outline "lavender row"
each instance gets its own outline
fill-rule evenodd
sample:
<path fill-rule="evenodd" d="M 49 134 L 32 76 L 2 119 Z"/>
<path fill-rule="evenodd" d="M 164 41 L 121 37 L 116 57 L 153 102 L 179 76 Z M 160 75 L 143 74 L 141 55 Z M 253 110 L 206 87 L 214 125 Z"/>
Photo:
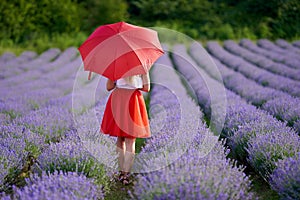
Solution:
<path fill-rule="evenodd" d="M 298 60 L 292 59 L 291 58 L 279 53 L 267 50 L 259 47 L 247 39 L 243 39 L 240 41 L 240 45 L 248 49 L 254 53 L 265 56 L 266 57 L 276 62 L 279 62 L 284 64 L 292 68 L 296 69 L 300 69 L 300 64 Z"/>
<path fill-rule="evenodd" d="M 116 156 L 114 152 L 114 148 L 115 143 L 112 139 L 108 138 L 95 131 L 99 128 L 93 119 L 93 109 L 92 109 L 81 115 L 75 117 L 73 112 L 72 127 L 67 131 L 59 142 L 49 144 L 37 158 L 37 160 L 33 170 L 35 173 L 48 172 L 52 174 L 57 170 L 62 170 L 65 172 L 75 172 L 79 174 L 81 173 L 87 177 L 94 179 L 97 187 L 102 186 L 103 192 L 109 191 L 109 176 L 112 172 L 110 168 L 114 165 L 116 165 L 116 159 L 112 160 Z M 100 113 L 103 114 L 105 103 L 103 99 L 108 95 L 102 94 L 99 103 L 96 107 L 101 108 Z M 87 191 L 87 195 L 93 194 L 93 191 Z M 89 84 L 93 84 L 97 80 L 93 79 Z M 73 191 L 68 188 L 67 187 L 65 192 Z M 103 90 L 103 81 L 100 89 Z M 89 186 L 86 183 L 84 187 Z M 63 116 L 67 116 L 65 113 Z"/>
<path fill-rule="evenodd" d="M 14 116 L 13 119 L 2 119 L 0 125 L 1 137 L 1 141 L 4 142 L 1 146 L 1 153 L 0 157 L 5 159 L 4 164 L 1 169 L 1 174 L 3 175 L 0 180 L 3 185 L 2 191 L 6 191 L 11 186 L 11 182 L 24 170 L 29 160 L 27 159 L 36 158 L 46 148 L 48 143 L 52 141 L 57 141 L 65 135 L 70 129 L 72 125 L 72 119 L 68 109 L 56 106 L 47 106 L 30 111 L 21 116 Z M 20 104 L 19 107 L 23 107 L 27 105 Z M 12 111 L 10 111 L 9 115 L 13 115 Z"/>
<path fill-rule="evenodd" d="M 148 167 L 157 168 L 158 170 L 138 176 L 138 181 L 132 193 L 130 193 L 132 198 L 145 199 L 247 199 L 252 199 L 253 195 L 250 191 L 250 182 L 248 177 L 242 171 L 242 167 L 237 167 L 232 161 L 225 159 L 228 152 L 224 147 L 222 142 L 218 142 L 217 137 L 213 135 L 202 121 L 202 114 L 192 99 L 188 96 L 168 57 L 165 54 L 152 69 L 151 76 L 155 83 L 152 88 L 150 101 L 150 105 L 152 126 L 151 130 L 158 130 L 147 142 L 141 153 L 149 153 L 163 149 L 163 151 L 155 156 L 147 163 Z M 202 154 L 215 142 L 216 144 L 208 154 Z M 169 162 L 173 157 L 175 162 Z"/>
<path fill-rule="evenodd" d="M 295 53 L 300 54 L 300 49 L 294 46 L 285 40 L 283 39 L 277 39 L 275 42 L 275 44 L 286 50 L 291 51 Z"/>
<path fill-rule="evenodd" d="M 277 162 L 283 159 L 295 156 L 300 150 L 300 140 L 297 134 L 283 123 L 277 120 L 264 111 L 262 111 L 253 106 L 248 104 L 238 96 L 227 90 L 227 102 L 228 102 L 226 118 L 223 131 L 223 135 L 229 139 L 228 144 L 231 148 L 236 156 L 242 160 L 246 161 L 264 178 L 271 184 L 273 184 L 270 180 L 270 175 L 276 170 Z M 198 65 L 187 55 L 185 46 L 177 46 L 173 48 L 175 53 L 173 56 L 176 65 L 179 71 L 183 73 L 184 76 L 189 77 L 188 80 L 194 89 L 197 95 L 202 99 L 206 98 L 206 101 L 199 101 L 199 104 L 203 107 L 207 107 L 210 97 L 206 84 L 200 76 L 192 70 Z M 285 176 L 290 177 L 292 183 L 295 178 L 290 176 L 289 171 L 285 171 Z M 185 62 L 178 56 L 174 56 L 175 55 L 184 55 L 184 58 L 188 58 Z M 211 80 L 211 84 L 223 84 L 215 80 Z M 202 76 L 209 76 L 199 67 Z M 281 186 L 288 190 L 291 185 L 283 185 Z M 207 94 L 206 96 L 202 94 Z"/>
<path fill-rule="evenodd" d="M 66 134 L 64 139 L 58 143 L 45 144 L 44 138 L 38 138 L 39 134 L 30 132 L 31 135 L 26 134 L 24 131 L 20 132 L 10 131 L 6 129 L 5 131 L 7 138 L 1 140 L 6 146 L 12 149 L 6 153 L 2 152 L 1 156 L 9 158 L 8 163 L 11 165 L 6 165 L 6 169 L 1 169 L 1 173 L 7 171 L 11 172 L 6 174 L 3 180 L 7 180 L 7 177 L 13 177 L 12 172 L 18 174 L 24 167 L 26 162 L 24 152 L 32 154 L 36 157 L 38 154 L 37 161 L 32 167 L 35 175 L 42 173 L 43 177 L 36 179 L 33 184 L 28 182 L 24 188 L 16 188 L 13 184 L 13 199 L 17 198 L 21 196 L 25 198 L 33 197 L 37 199 L 43 198 L 49 189 L 61 191 L 54 195 L 60 196 L 66 194 L 75 195 L 73 188 L 78 186 L 84 188 L 91 186 L 91 180 L 94 179 L 96 184 L 92 184 L 93 188 L 98 188 L 98 192 L 103 193 L 108 187 L 108 177 L 105 170 L 105 167 L 97 162 L 84 147 L 80 140 L 76 131 L 68 131 Z M 66 176 L 61 183 L 63 177 L 54 177 L 57 170 L 64 172 L 76 172 L 75 177 Z M 82 191 L 76 195 L 94 195 L 96 191 Z M 21 138 L 17 140 L 15 139 L 17 133 L 18 133 Z M 11 126 L 11 128 L 20 127 L 21 129 L 21 126 Z M 1 151 L 6 149 L 1 145 Z M 2 185 L 4 186 L 3 190 L 9 185 Z M 20 140 L 25 145 L 20 145 Z M 77 178 L 77 175 L 81 174 L 83 175 Z M 9 181 L 4 181 L 5 184 L 9 183 Z M 95 149 L 100 146 L 94 146 Z M 14 159 L 14 163 L 10 160 Z M 43 173 L 47 172 L 47 176 Z M 89 176 L 89 180 L 85 178 Z M 14 154 L 11 152 L 17 152 Z"/>
<path fill-rule="evenodd" d="M 294 157 L 290 157 L 283 160 L 277 163 L 277 168 L 276 168 L 271 176 L 271 187 L 281 195 L 283 199 L 300 199 L 299 184 L 300 186 L 300 152 L 298 152 Z"/>
<path fill-rule="evenodd" d="M 81 59 L 77 57 L 77 59 L 71 62 L 56 70 L 50 72 L 42 76 L 35 80 L 31 81 L 27 81 L 20 85 L 14 85 L 8 86 L 4 84 L 1 88 L 1 94 L 0 111 L 11 118 L 14 118 L 18 115 L 22 115 L 32 110 L 37 110 L 40 108 L 49 104 L 48 102 L 52 99 L 61 97 L 71 93 L 73 89 L 73 86 L 77 70 L 81 63 Z"/>
<path fill-rule="evenodd" d="M 67 112 L 67 109 L 62 108 L 44 104 L 44 102 L 52 98 L 61 96 L 63 93 L 58 92 L 58 89 L 48 88 L 46 87 L 39 91 L 34 91 L 29 87 L 22 88 L 26 92 L 24 96 L 18 92 L 17 85 L 13 87 L 9 88 L 3 85 L 1 90 L 0 115 L 1 121 L 0 125 L 2 130 L 1 132 L 3 137 L 5 136 L 5 140 L 9 140 L 6 142 L 14 148 L 15 138 L 19 138 L 25 142 L 26 140 L 25 146 L 27 150 L 32 152 L 37 155 L 45 141 L 50 140 L 58 135 L 63 133 L 69 126 L 64 117 L 59 123 L 56 122 L 62 119 L 62 114 Z M 12 164 L 7 166 L 7 172 L 14 168 L 19 169 L 18 164 L 13 162 Z M 25 152 L 19 151 L 24 153 L 18 155 L 22 159 L 26 158 Z M 11 96 L 6 96 L 7 92 L 11 92 Z M 37 144 L 34 143 L 36 139 Z"/>
<path fill-rule="evenodd" d="M 235 70 L 240 72 L 248 78 L 252 79 L 264 86 L 267 86 L 281 91 L 286 92 L 294 96 L 300 96 L 300 82 L 289 79 L 272 73 L 258 67 L 252 64 L 237 56 L 231 54 L 225 50 L 216 42 L 208 42 L 207 47 L 208 51 L 214 56 L 220 60 L 229 67 Z"/>
<path fill-rule="evenodd" d="M 54 139 L 59 136 L 63 134 L 65 130 L 69 129 L 72 125 L 72 118 L 71 114 L 72 104 L 72 93 L 65 94 L 58 89 L 48 88 L 47 87 L 41 90 L 33 90 L 23 95 L 13 97 L 12 94 L 19 92 L 16 90 L 12 90 L 11 94 L 12 97 L 2 98 L 0 105 L 1 116 L 1 125 L 6 125 L 10 124 L 13 126 L 22 126 L 33 131 L 46 136 L 48 140 Z M 69 91 L 72 91 L 73 83 L 70 81 L 67 86 Z M 68 82 L 62 81 L 65 85 Z M 29 87 L 28 90 L 32 90 Z M 52 85 L 48 84 L 50 86 Z"/>
<path fill-rule="evenodd" d="M 30 177 L 26 179 L 26 186 L 22 189 L 15 187 L 13 189 L 13 195 L 6 195 L 4 193 L 1 199 L 5 200 L 16 199 L 28 200 L 37 199 L 60 199 L 64 200 L 71 199 L 77 200 L 86 199 L 94 199 L 92 200 L 104 199 L 104 193 L 101 185 L 97 185 L 93 179 L 89 179 L 84 175 L 73 172 L 65 172 L 61 170 L 55 172 L 52 174 L 47 174 L 44 171 L 40 177 L 36 174 L 30 175 Z"/>
<path fill-rule="evenodd" d="M 300 48 L 300 41 L 296 41 L 292 43 L 294 44 L 293 45 L 297 47 L 298 48 Z"/>
<path fill-rule="evenodd" d="M 34 59 L 27 60 L 27 62 L 23 60 L 19 63 L 18 64 L 19 61 L 17 59 L 10 62 L 6 64 L 6 69 L 3 73 L 4 78 L 5 77 L 9 77 L 13 76 L 17 74 L 20 74 L 25 71 L 31 68 L 32 67 L 37 67 L 44 64 L 49 62 L 53 59 L 54 59 L 59 55 L 60 51 L 59 49 L 53 48 L 54 49 L 50 49 L 44 52 L 36 58 Z"/>
<path fill-rule="evenodd" d="M 3 53 L 0 57 L 0 61 L 1 65 L 0 66 L 3 67 L 4 66 L 3 63 L 5 63 L 11 60 L 16 58 L 16 55 L 14 53 L 8 52 Z"/>
<path fill-rule="evenodd" d="M 300 61 L 299 54 L 292 51 L 290 51 L 286 49 L 284 49 L 276 45 L 272 42 L 266 39 L 261 39 L 257 41 L 258 46 L 260 46 L 265 49 L 270 51 L 274 51 L 280 54 L 283 54 L 291 59 L 294 59 Z"/>
<path fill-rule="evenodd" d="M 300 81 L 300 70 L 293 69 L 288 67 L 281 63 L 277 63 L 272 61 L 268 59 L 263 56 L 253 53 L 247 49 L 243 48 L 234 42 L 234 41 L 229 40 L 224 42 L 224 48 L 231 53 L 243 58 L 253 64 L 257 66 L 267 70 L 273 73 L 287 77 L 296 80 Z"/>
<path fill-rule="evenodd" d="M 14 199 L 22 196 L 34 195 L 36 199 L 43 198 L 47 193 L 47 188 L 58 189 L 62 191 L 55 195 L 62 196 L 66 194 L 74 195 L 74 191 L 68 186 L 73 184 L 82 188 L 91 186 L 100 189 L 97 193 L 103 193 L 103 189 L 108 191 L 108 176 L 104 164 L 95 159 L 91 152 L 86 150 L 86 146 L 81 140 L 80 136 L 82 128 L 87 125 L 81 122 L 80 129 L 76 129 L 71 111 L 72 95 L 63 96 L 59 95 L 48 99 L 46 104 L 30 111 L 24 112 L 22 116 L 17 116 L 15 119 L 1 122 L 0 126 L 2 139 L 4 145 L 2 149 L 1 158 L 8 158 L 1 167 L 1 185 L 3 185 L 2 191 L 7 189 L 11 183 L 8 178 L 17 176 L 24 167 L 27 160 L 28 155 L 33 156 L 37 161 L 32 167 L 35 174 L 47 172 L 52 173 L 59 170 L 66 172 L 72 172 L 81 173 L 88 177 L 94 177 L 96 185 L 91 185 L 90 181 L 84 181 L 85 177 L 76 177 L 73 179 L 69 175 L 60 183 L 61 179 L 56 176 L 49 174 L 49 177 L 44 175 L 42 178 L 38 178 L 34 184 L 27 183 L 28 185 L 23 188 L 14 188 Z M 77 196 L 84 195 L 88 197 L 95 195 L 94 191 L 87 191 L 85 194 L 83 191 Z M 99 148 L 99 144 L 87 145 L 95 149 Z M 65 190 L 58 187 L 54 187 L 53 184 L 60 184 Z M 103 155 L 109 155 L 101 150 L 102 154 L 100 159 L 104 158 Z M 91 84 L 97 80 L 93 79 L 89 84 Z M 43 96 L 39 99 L 46 101 Z M 27 98 L 23 95 L 25 102 Z M 44 79 L 46 82 L 51 79 Z M 25 106 L 20 103 L 20 107 Z M 82 117 L 86 119 L 87 115 Z M 44 181 L 49 179 L 52 181 Z M 68 177 L 71 180 L 67 181 Z M 78 120 L 75 122 L 80 123 Z"/>
<path fill-rule="evenodd" d="M 62 53 L 53 61 L 49 62 L 48 58 L 45 58 L 44 54 L 41 55 L 36 59 L 28 63 L 29 68 L 24 69 L 18 68 L 22 71 L 18 74 L 15 74 L 12 69 L 8 72 L 13 73 L 11 77 L 6 77 L 4 78 L 6 79 L 1 81 L 3 85 L 7 85 L 8 86 L 12 85 L 14 86 L 17 84 L 21 84 L 29 80 L 33 80 L 37 79 L 51 71 L 54 71 L 60 68 L 64 68 L 65 65 L 73 60 L 77 54 L 77 50 L 73 47 L 67 49 Z"/>
<path fill-rule="evenodd" d="M 251 80 L 247 78 L 241 74 L 223 65 L 219 60 L 215 59 L 213 60 L 220 71 L 222 75 L 225 86 L 247 100 L 248 101 L 273 115 L 275 117 L 288 123 L 288 125 L 294 127 L 299 134 L 300 130 L 297 124 L 300 117 L 300 98 L 295 98 L 283 92 L 270 88 L 264 87 Z M 191 44 L 190 53 L 193 58 L 209 75 L 218 80 L 216 76 L 211 69 L 212 69 L 207 62 L 203 61 L 203 60 L 199 55 L 201 54 L 201 50 L 200 46 L 195 43 Z"/>
<path fill-rule="evenodd" d="M 47 141 L 50 141 L 58 139 L 64 135 L 64 131 L 73 126 L 73 121 L 71 112 L 72 108 L 72 96 L 76 100 L 83 102 L 81 99 L 88 96 L 87 92 L 91 92 L 91 88 L 96 80 L 94 79 L 84 86 L 82 90 L 71 93 L 73 89 L 76 69 L 79 66 L 69 65 L 68 68 L 70 68 L 67 73 L 70 73 L 73 69 L 73 76 L 71 73 L 67 81 L 58 79 L 52 84 L 53 80 L 44 78 L 40 81 L 45 83 L 47 86 L 41 90 L 33 90 L 30 92 L 19 96 L 15 95 L 16 97 L 3 98 L 0 106 L 0 110 L 4 118 L 3 123 L 8 123 L 12 122 L 14 124 L 21 125 L 47 137 Z M 12 90 L 12 95 L 18 92 L 18 90 Z M 59 77 L 61 74 L 58 69 L 58 75 L 52 79 Z M 52 89 L 56 85 L 57 89 Z M 76 106 L 73 102 L 73 107 Z"/>
<path fill-rule="evenodd" d="M 15 60 L 17 59 L 15 54 L 14 53 L 6 52 L 7 53 L 3 53 L 0 58 L 0 68 L 2 72 L 0 75 L 0 80 L 4 78 L 5 77 L 2 73 L 6 70 L 7 70 L 6 63 L 11 62 L 9 61 Z M 25 54 L 25 55 L 29 52 L 23 52 L 23 54 L 20 55 L 18 59 L 21 60 L 22 60 L 24 56 L 26 59 L 26 56 L 22 55 Z"/>
<path fill-rule="evenodd" d="M 37 53 L 32 51 L 24 51 L 21 55 L 17 57 L 14 54 L 10 53 L 4 53 L 1 57 L 0 65 L 1 69 L 4 72 L 8 70 L 14 69 L 15 70 L 20 64 L 24 63 L 29 62 L 37 56 Z"/>

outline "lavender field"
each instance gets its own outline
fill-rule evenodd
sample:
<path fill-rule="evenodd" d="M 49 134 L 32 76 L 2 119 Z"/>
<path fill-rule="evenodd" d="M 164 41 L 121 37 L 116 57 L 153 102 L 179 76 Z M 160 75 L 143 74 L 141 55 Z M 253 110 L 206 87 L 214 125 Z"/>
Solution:
<path fill-rule="evenodd" d="M 211 63 L 199 56 L 203 50 L 199 43 L 194 43 L 189 46 L 178 44 L 164 47 L 166 52 L 155 64 L 150 71 L 152 86 L 150 94 L 144 94 L 148 107 L 152 136 L 143 143 L 133 166 L 134 186 L 121 186 L 113 180 L 113 173 L 117 171 L 117 154 L 115 150 L 116 139 L 99 133 L 99 127 L 109 93 L 105 89 L 106 79 L 94 74 L 91 80 L 87 80 L 87 72 L 83 72 L 82 61 L 76 47 L 71 47 L 63 51 L 54 48 L 46 51 L 39 55 L 31 51 L 25 51 L 19 56 L 9 53 L 0 54 L 0 138 L 0 199 L 204 199 L 230 200 L 235 199 L 300 199 L 300 41 L 290 43 L 281 39 L 274 42 L 264 39 L 255 42 L 245 39 L 238 41 L 225 41 L 221 44 L 214 41 L 208 41 L 204 47 L 213 60 L 222 78 L 212 69 Z M 225 102 L 223 126 L 219 137 L 209 125 L 214 114 L 212 107 L 217 103 L 211 100 L 211 91 L 207 84 L 212 85 L 214 89 L 222 88 L 226 98 L 218 99 Z"/>

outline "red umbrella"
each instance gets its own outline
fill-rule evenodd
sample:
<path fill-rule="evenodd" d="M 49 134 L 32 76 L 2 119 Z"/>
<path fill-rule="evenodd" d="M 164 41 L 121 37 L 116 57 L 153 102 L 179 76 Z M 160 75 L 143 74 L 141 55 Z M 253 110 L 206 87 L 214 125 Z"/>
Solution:
<path fill-rule="evenodd" d="M 122 77 L 147 73 L 153 64 L 164 52 L 160 44 L 158 37 L 157 32 L 151 29 L 132 25 L 125 22 L 118 22 L 118 23 L 103 25 L 97 28 L 78 49 L 79 49 L 81 55 L 84 63 L 84 71 L 90 71 L 89 78 L 90 80 L 91 71 L 102 75 L 112 80 L 116 80 Z"/>

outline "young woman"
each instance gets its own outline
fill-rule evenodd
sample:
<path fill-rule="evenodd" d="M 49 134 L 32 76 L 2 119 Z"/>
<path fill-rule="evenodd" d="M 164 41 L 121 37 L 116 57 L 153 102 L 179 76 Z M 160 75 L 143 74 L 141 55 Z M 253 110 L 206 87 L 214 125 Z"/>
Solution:
<path fill-rule="evenodd" d="M 109 91 L 113 90 L 108 99 L 101 124 L 101 131 L 102 133 L 117 137 L 116 150 L 118 154 L 119 168 L 119 180 L 125 185 L 130 183 L 129 177 L 135 154 L 135 142 L 136 138 L 149 138 L 151 135 L 147 112 L 143 96 L 141 91 L 150 92 L 150 82 L 149 73 L 141 75 L 136 75 L 119 79 L 115 82 L 109 79 L 107 81 L 107 90 Z"/>

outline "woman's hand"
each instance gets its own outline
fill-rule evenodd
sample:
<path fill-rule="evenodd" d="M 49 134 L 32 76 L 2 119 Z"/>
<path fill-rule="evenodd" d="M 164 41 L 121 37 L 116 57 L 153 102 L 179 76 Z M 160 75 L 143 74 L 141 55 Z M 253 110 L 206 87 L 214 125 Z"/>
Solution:
<path fill-rule="evenodd" d="M 143 74 L 142 77 L 143 87 L 139 89 L 146 92 L 148 92 L 150 91 L 150 80 L 149 73 L 145 74 Z"/>
<path fill-rule="evenodd" d="M 107 81 L 106 87 L 108 91 L 109 91 L 115 88 L 115 84 L 116 86 L 115 82 L 109 79 Z"/>
<path fill-rule="evenodd" d="M 149 92 L 150 90 L 150 84 L 144 84 L 142 89 L 141 87 L 140 90 L 144 91 L 145 92 Z"/>

